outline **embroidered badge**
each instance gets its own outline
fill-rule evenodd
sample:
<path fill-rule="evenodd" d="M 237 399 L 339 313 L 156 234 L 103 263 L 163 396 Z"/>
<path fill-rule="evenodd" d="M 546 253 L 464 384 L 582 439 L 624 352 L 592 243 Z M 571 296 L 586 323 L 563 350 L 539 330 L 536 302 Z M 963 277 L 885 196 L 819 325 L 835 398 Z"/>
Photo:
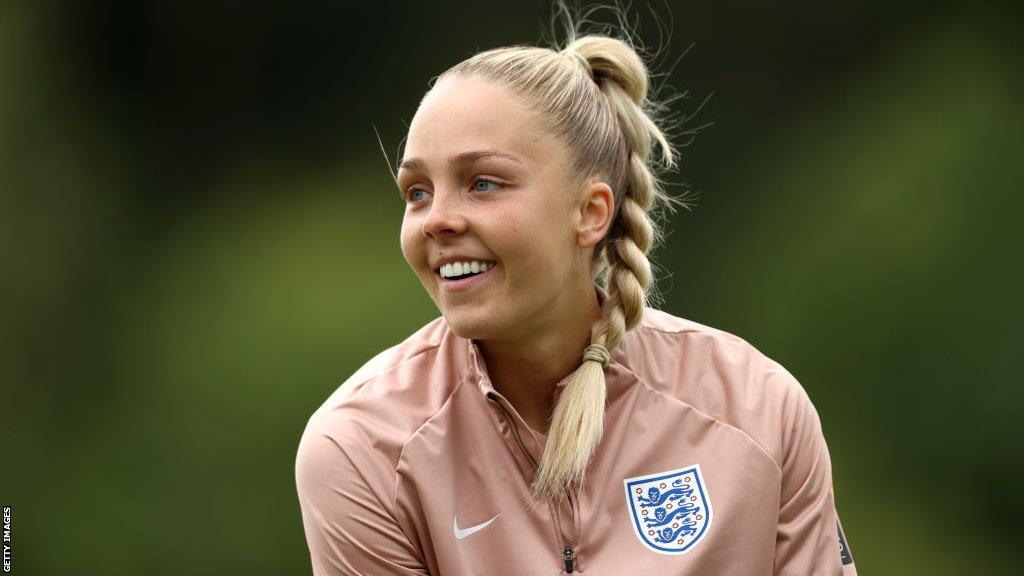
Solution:
<path fill-rule="evenodd" d="M 709 530 L 712 519 L 712 508 L 710 498 L 698 464 L 694 464 L 685 468 L 625 479 L 624 482 L 629 511 L 636 535 L 644 546 L 657 553 L 674 555 L 685 554 L 698 544 Z"/>

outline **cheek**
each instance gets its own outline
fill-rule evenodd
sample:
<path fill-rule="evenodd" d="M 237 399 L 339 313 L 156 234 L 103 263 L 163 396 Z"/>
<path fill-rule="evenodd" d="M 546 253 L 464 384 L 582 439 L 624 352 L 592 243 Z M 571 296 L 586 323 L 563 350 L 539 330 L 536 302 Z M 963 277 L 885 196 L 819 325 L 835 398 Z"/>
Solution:
<path fill-rule="evenodd" d="M 504 211 L 493 214 L 489 221 L 486 231 L 481 230 L 481 234 L 490 240 L 491 248 L 502 260 L 511 261 L 520 260 L 525 250 L 524 244 L 526 240 L 523 234 L 522 215 L 511 211 Z"/>
<path fill-rule="evenodd" d="M 418 224 L 408 218 L 404 218 L 400 232 L 400 244 L 403 255 L 408 264 L 415 269 L 417 262 L 423 259 L 422 250 L 423 250 L 422 243 L 417 241 L 417 235 L 419 232 Z"/>
<path fill-rule="evenodd" d="M 494 249 L 501 255 L 505 261 L 520 271 L 528 271 L 532 275 L 539 275 L 549 273 L 552 267 L 560 265 L 556 257 L 564 249 L 555 237 L 548 221 L 536 214 L 526 214 L 519 212 L 509 212 L 496 219 L 497 226 L 494 238 L 500 238 L 500 245 L 495 244 Z"/>

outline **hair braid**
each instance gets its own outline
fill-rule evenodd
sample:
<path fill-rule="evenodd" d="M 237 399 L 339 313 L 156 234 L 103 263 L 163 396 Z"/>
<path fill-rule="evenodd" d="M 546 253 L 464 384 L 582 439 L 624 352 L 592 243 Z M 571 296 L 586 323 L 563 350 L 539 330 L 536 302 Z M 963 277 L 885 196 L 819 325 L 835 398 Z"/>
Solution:
<path fill-rule="evenodd" d="M 609 290 L 610 302 L 621 307 L 625 318 L 624 330 L 629 331 L 640 322 L 648 291 L 652 281 L 651 265 L 646 255 L 651 248 L 653 237 L 653 224 L 640 197 L 646 196 L 650 198 L 650 174 L 636 154 L 631 154 L 630 169 L 621 207 L 617 217 L 616 225 L 610 232 L 612 249 L 607 252 L 610 264 L 609 279 Z M 614 347 L 619 341 L 619 337 L 608 338 L 607 346 Z"/>
<path fill-rule="evenodd" d="M 598 36 L 586 36 L 572 42 L 561 52 L 577 62 L 586 62 L 588 71 L 618 126 L 620 148 L 627 158 L 621 171 L 616 213 L 613 224 L 595 257 L 608 263 L 600 272 L 608 288 L 608 298 L 603 306 L 601 316 L 592 329 L 591 344 L 610 351 L 620 343 L 626 333 L 641 323 L 652 281 L 651 265 L 647 255 L 655 241 L 655 224 L 649 215 L 658 191 L 657 184 L 647 163 L 655 140 L 659 141 L 668 165 L 672 163 L 673 153 L 662 133 L 642 108 L 647 95 L 647 72 L 643 62 L 632 48 L 619 40 Z M 566 486 L 585 481 L 585 469 L 602 436 L 606 391 L 603 364 L 588 358 L 564 389 L 554 411 L 548 442 L 532 489 L 539 498 L 550 501 L 560 498 Z"/>
<path fill-rule="evenodd" d="M 593 175 L 602 175 L 613 189 L 615 212 L 608 233 L 594 249 L 591 277 L 608 288 L 608 296 L 592 329 L 590 345 L 581 354 L 582 363 L 560 393 L 552 417 L 548 438 L 531 490 L 537 500 L 551 502 L 562 499 L 573 484 L 582 487 L 587 466 L 603 435 L 606 386 L 604 371 L 611 352 L 642 319 L 653 280 L 648 253 L 662 241 L 662 230 L 652 216 L 658 208 L 687 203 L 667 195 L 651 169 L 653 151 L 658 151 L 667 167 L 673 167 L 675 152 L 659 125 L 658 115 L 667 107 L 648 99 L 649 76 L 647 66 L 629 42 L 605 35 L 578 36 L 570 17 L 569 42 L 562 50 L 518 45 L 481 52 L 449 69 L 442 76 L 481 76 L 510 88 L 550 121 L 551 131 L 565 142 L 573 157 L 575 172 L 581 182 Z"/>

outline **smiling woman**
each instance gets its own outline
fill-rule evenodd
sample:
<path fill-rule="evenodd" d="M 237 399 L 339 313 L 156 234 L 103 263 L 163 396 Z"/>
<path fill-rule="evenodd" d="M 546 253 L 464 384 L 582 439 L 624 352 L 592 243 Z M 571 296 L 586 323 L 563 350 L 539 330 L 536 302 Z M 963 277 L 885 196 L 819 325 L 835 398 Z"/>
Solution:
<path fill-rule="evenodd" d="M 593 321 L 600 314 L 593 294 L 590 256 L 611 223 L 615 200 L 610 188 L 602 179 L 594 179 L 586 191 L 573 181 L 568 152 L 535 110 L 509 88 L 477 75 L 460 76 L 457 68 L 442 77 L 423 100 L 411 124 L 403 162 L 396 177 L 408 200 L 401 231 L 402 254 L 455 332 L 480 342 L 498 389 L 521 398 L 519 413 L 538 430 L 546 429 L 547 406 L 536 402 L 550 398 L 550 390 L 540 396 L 507 383 L 534 380 L 558 381 L 578 365 L 574 352 L 585 347 Z M 457 266 L 475 261 L 495 264 L 484 276 L 453 282 L 438 276 L 437 270 L 448 263 Z M 499 364 L 518 368 L 505 370 L 495 377 Z"/>
<path fill-rule="evenodd" d="M 665 108 L 648 97 L 648 69 L 628 38 L 582 34 L 571 24 L 566 45 L 555 49 L 519 46 L 484 51 L 445 71 L 419 104 L 395 179 L 406 205 L 399 237 L 404 258 L 440 311 L 440 317 L 359 368 L 311 417 L 298 451 L 296 479 L 315 574 L 554 574 L 588 570 L 594 574 L 856 574 L 833 502 L 829 456 L 816 411 L 800 384 L 785 369 L 736 336 L 646 306 L 653 279 L 648 254 L 663 238 L 654 214 L 679 202 L 665 193 L 653 170 L 673 167 L 676 155 L 656 114 Z"/>

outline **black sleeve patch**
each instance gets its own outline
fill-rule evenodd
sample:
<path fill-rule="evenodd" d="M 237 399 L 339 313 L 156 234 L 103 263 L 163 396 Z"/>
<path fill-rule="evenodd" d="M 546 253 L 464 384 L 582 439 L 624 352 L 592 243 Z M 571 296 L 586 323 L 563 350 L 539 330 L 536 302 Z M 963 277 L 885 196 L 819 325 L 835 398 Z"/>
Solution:
<path fill-rule="evenodd" d="M 839 545 L 840 558 L 844 566 L 853 563 L 852 555 L 847 545 L 846 539 L 840 523 L 837 516 L 837 529 Z"/>

